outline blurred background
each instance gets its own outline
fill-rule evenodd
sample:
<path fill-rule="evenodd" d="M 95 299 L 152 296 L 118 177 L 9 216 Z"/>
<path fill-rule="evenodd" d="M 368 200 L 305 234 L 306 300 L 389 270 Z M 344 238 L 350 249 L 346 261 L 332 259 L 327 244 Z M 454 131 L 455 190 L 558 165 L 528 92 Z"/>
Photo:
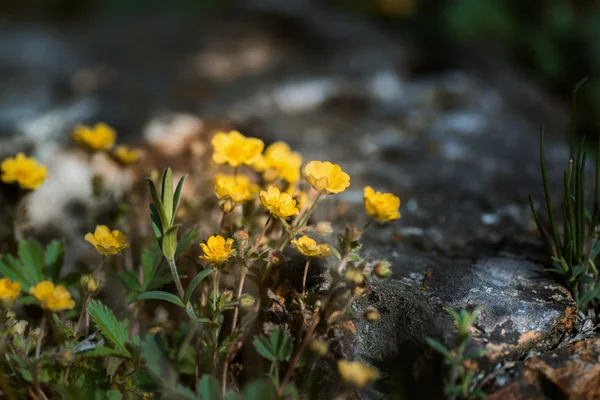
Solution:
<path fill-rule="evenodd" d="M 166 105 L 198 111 L 197 105 L 215 85 L 211 81 L 229 79 L 235 76 L 250 76 L 264 67 L 274 74 L 281 73 L 279 60 L 269 59 L 269 41 L 282 36 L 293 37 L 286 45 L 305 46 L 306 54 L 318 57 L 324 49 L 307 20 L 315 21 L 314 16 L 326 12 L 319 29 L 345 29 L 330 19 L 331 15 L 376 24 L 379 30 L 411 47 L 410 62 L 404 63 L 410 74 L 427 74 L 439 70 L 477 64 L 479 69 L 498 76 L 507 65 L 514 66 L 549 96 L 547 102 L 568 105 L 571 90 L 578 80 L 589 75 L 592 79 L 580 98 L 584 126 L 591 131 L 600 126 L 600 80 L 594 79 L 600 66 L 600 2 L 585 0 L 317 0 L 276 1 L 265 0 L 3 0 L 0 9 L 0 130 L 10 130 L 20 121 L 72 97 L 73 92 L 86 93 L 101 91 L 116 81 L 129 86 L 127 96 L 120 90 L 113 94 L 113 102 L 128 102 L 127 107 L 99 113 L 126 130 L 132 124 L 131 113 L 138 113 L 139 118 L 150 107 Z M 245 37 L 253 43 L 223 43 L 225 39 L 242 40 L 235 31 L 240 25 L 251 25 L 270 33 L 261 37 Z M 252 47 L 240 60 L 227 56 L 228 46 Z M 213 54 L 201 55 L 190 61 L 198 47 L 212 47 Z M 137 83 L 121 76 L 127 69 L 136 76 Z M 194 73 L 211 79 L 202 82 L 190 78 Z M 303 56 L 308 71 L 314 64 Z M 188 74 L 187 80 L 171 76 Z M 159 95 L 161 100 L 144 98 Z M 369 30 L 355 35 L 370 35 Z M 163 72 L 170 76 L 167 84 Z M 224 24 L 220 29 L 216 21 Z"/>

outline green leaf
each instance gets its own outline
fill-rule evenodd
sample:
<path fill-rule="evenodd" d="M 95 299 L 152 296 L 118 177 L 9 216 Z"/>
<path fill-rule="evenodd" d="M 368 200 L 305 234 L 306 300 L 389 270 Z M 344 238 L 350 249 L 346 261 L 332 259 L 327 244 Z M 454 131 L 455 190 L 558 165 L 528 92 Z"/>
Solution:
<path fill-rule="evenodd" d="M 185 308 L 185 305 L 180 298 L 175 295 L 174 294 L 162 291 L 151 291 L 147 292 L 143 292 L 136 298 L 139 300 L 153 299 L 167 301 L 179 306 Z"/>
<path fill-rule="evenodd" d="M 187 304 L 197 286 L 207 277 L 212 273 L 215 269 L 211 267 L 203 270 L 199 272 L 189 284 L 186 289 L 184 299 L 182 303 Z"/>
<path fill-rule="evenodd" d="M 259 381 L 254 381 L 250 383 L 245 386 L 243 392 L 243 396 L 242 396 L 244 400 L 271 400 L 275 399 L 275 397 L 271 387 L 267 381 L 261 380 Z"/>
<path fill-rule="evenodd" d="M 283 394 L 284 398 L 290 398 L 294 400 L 298 400 L 299 398 L 299 394 L 297 388 L 292 384 L 288 384 L 284 387 Z"/>
<path fill-rule="evenodd" d="M 25 273 L 26 271 L 21 262 L 13 256 L 9 254 L 4 255 L 0 255 L 0 274 L 5 277 L 13 281 L 20 282 L 24 291 L 28 291 L 30 287 L 35 285 L 37 281 L 31 276 Z"/>
<path fill-rule="evenodd" d="M 452 359 L 452 356 L 450 352 L 443 344 L 436 340 L 432 338 L 426 337 L 425 339 L 429 346 L 439 353 L 443 355 L 446 359 Z"/>
<path fill-rule="evenodd" d="M 341 260 L 342 257 L 338 249 L 334 247 L 331 247 L 331 250 L 335 257 L 339 260 Z"/>
<path fill-rule="evenodd" d="M 175 258 L 179 258 L 193 243 L 197 242 L 200 236 L 200 231 L 195 227 L 192 228 L 183 233 L 177 244 L 177 249 L 175 254 Z"/>
<path fill-rule="evenodd" d="M 265 336 L 255 336 L 253 343 L 258 353 L 265 358 L 271 361 L 287 361 L 291 355 L 292 348 L 290 335 L 279 327 L 270 332 L 268 340 Z"/>
<path fill-rule="evenodd" d="M 142 288 L 140 283 L 136 272 L 132 270 L 127 270 L 119 274 L 119 277 L 126 289 L 136 292 L 141 292 Z"/>
<path fill-rule="evenodd" d="M 194 392 L 187 387 L 184 386 L 180 384 L 176 384 L 175 388 L 169 394 L 169 398 L 173 398 L 182 399 L 182 398 L 190 400 L 197 400 L 197 398 Z"/>
<path fill-rule="evenodd" d="M 289 334 L 279 327 L 270 332 L 270 338 L 271 346 L 275 353 L 278 361 L 286 361 L 290 358 L 292 350 L 291 337 Z"/>
<path fill-rule="evenodd" d="M 582 265 L 577 265 L 572 267 L 572 276 L 575 278 L 581 274 L 583 271 L 584 273 L 585 267 Z"/>
<path fill-rule="evenodd" d="M 578 303 L 578 309 L 582 309 L 592 300 L 600 297 L 600 287 L 598 287 L 598 288 L 584 292 L 580 297 Z"/>
<path fill-rule="evenodd" d="M 121 392 L 118 391 L 113 389 L 106 392 L 106 398 L 109 400 L 121 400 L 123 396 L 122 396 Z"/>
<path fill-rule="evenodd" d="M 153 230 L 157 239 L 161 241 L 163 234 L 164 226 L 164 222 L 162 221 L 163 217 L 162 218 L 161 213 L 156 205 L 153 203 L 149 205 L 150 211 L 150 216 Z"/>
<path fill-rule="evenodd" d="M 95 300 L 89 302 L 87 307 L 89 315 L 102 333 L 107 339 L 121 351 L 131 357 L 131 356 L 126 347 L 129 340 L 129 337 L 127 329 L 123 323 L 119 321 L 108 307 L 100 302 Z"/>
<path fill-rule="evenodd" d="M 143 290 L 149 290 L 160 263 L 162 262 L 162 252 L 155 241 L 151 246 L 144 249 L 142 253 L 142 265 L 144 281 Z"/>
<path fill-rule="evenodd" d="M 62 241 L 55 240 L 50 243 L 46 249 L 44 259 L 44 263 L 46 267 L 46 275 L 52 282 L 57 283 L 60 278 L 60 273 L 64 263 L 64 253 L 65 247 Z"/>
<path fill-rule="evenodd" d="M 595 242 L 593 247 L 590 253 L 589 259 L 593 261 L 595 261 L 598 256 L 600 253 L 600 240 L 599 240 Z"/>
<path fill-rule="evenodd" d="M 201 400 L 218 400 L 222 399 L 221 391 L 219 385 L 218 381 L 213 376 L 207 375 L 203 375 L 198 384 L 198 391 Z"/>
<path fill-rule="evenodd" d="M 35 283 L 45 280 L 44 271 L 44 253 L 40 244 L 36 241 L 32 239 L 27 239 L 19 242 L 18 247 L 18 254 L 23 266 L 25 273 L 26 273 L 33 278 Z"/>
<path fill-rule="evenodd" d="M 260 355 L 266 359 L 270 361 L 276 361 L 276 355 L 272 349 L 268 340 L 265 336 L 258 335 L 254 337 L 253 344 L 255 348 Z"/>
<path fill-rule="evenodd" d="M 189 174 L 184 174 L 180 179 L 176 188 L 173 200 L 173 208 L 172 212 L 173 218 L 172 220 L 174 220 L 176 215 L 180 199 L 181 192 L 182 190 L 183 184 L 188 175 Z"/>
<path fill-rule="evenodd" d="M 177 372 L 175 371 L 166 355 L 168 350 L 166 341 L 163 334 L 152 335 L 148 334 L 141 345 L 143 356 L 146 362 L 146 366 L 161 383 L 167 387 L 174 387 L 178 379 Z"/>
<path fill-rule="evenodd" d="M 163 173 L 162 184 L 162 195 L 163 211 L 167 218 L 167 222 L 166 226 L 170 227 L 173 221 L 174 216 L 173 213 L 173 191 L 172 172 L 170 168 L 166 168 Z"/>
<path fill-rule="evenodd" d="M 232 391 L 227 391 L 223 397 L 223 400 L 243 400 L 240 394 L 236 392 Z"/>
<path fill-rule="evenodd" d="M 158 226 L 161 230 L 161 233 L 164 227 L 168 227 L 169 223 L 164 212 L 164 206 L 158 193 L 156 186 L 152 180 L 148 177 L 145 179 L 148 180 L 151 192 L 151 196 L 153 200 L 153 204 L 151 204 L 151 212 L 154 204 L 154 209 L 159 220 L 155 221 L 153 218 L 153 222 L 157 222 Z"/>

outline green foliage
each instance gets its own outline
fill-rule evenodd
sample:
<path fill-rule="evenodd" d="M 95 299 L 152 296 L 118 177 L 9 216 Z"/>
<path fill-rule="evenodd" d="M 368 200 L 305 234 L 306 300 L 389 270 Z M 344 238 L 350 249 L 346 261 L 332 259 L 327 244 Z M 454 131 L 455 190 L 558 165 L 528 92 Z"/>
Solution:
<path fill-rule="evenodd" d="M 256 336 L 254 339 L 253 344 L 260 355 L 270 361 L 276 362 L 287 361 L 291 355 L 292 348 L 290 335 L 279 327 L 269 333 L 269 337 L 263 336 Z"/>
<path fill-rule="evenodd" d="M 482 308 L 478 307 L 471 312 L 462 309 L 458 312 L 452 308 L 447 309 L 448 313 L 452 316 L 456 326 L 456 333 L 457 337 L 454 349 L 450 349 L 438 341 L 432 338 L 425 338 L 430 347 L 443 356 L 446 369 L 445 374 L 445 389 L 446 395 L 466 399 L 483 397 L 483 393 L 478 390 L 473 390 L 473 385 L 474 371 L 468 371 L 464 365 L 466 361 L 479 358 L 485 353 L 485 349 L 476 349 L 467 353 L 466 350 L 470 340 L 470 331 Z"/>
<path fill-rule="evenodd" d="M 9 254 L 4 255 L 0 255 L 0 274 L 12 280 L 20 283 L 24 290 L 28 291 L 30 287 L 35 286 L 39 281 L 48 280 L 59 284 L 61 272 L 64 262 L 64 244 L 60 241 L 54 241 L 49 244 L 45 251 L 39 243 L 33 239 L 26 239 L 19 242 L 18 247 L 18 259 Z"/>
<path fill-rule="evenodd" d="M 129 337 L 127 329 L 125 325 L 117 319 L 110 309 L 100 302 L 93 300 L 88 304 L 87 309 L 90 316 L 104 336 L 114 345 L 116 350 L 124 357 L 131 358 L 131 355 L 127 348 Z"/>
<path fill-rule="evenodd" d="M 552 266 L 545 270 L 559 277 L 572 293 L 580 309 L 584 310 L 597 299 L 600 299 L 599 278 L 596 263 L 597 257 L 600 251 L 598 224 L 600 220 L 600 209 L 598 205 L 600 199 L 600 150 L 597 155 L 595 165 L 596 170 L 593 213 L 585 207 L 585 168 L 586 162 L 585 137 L 575 151 L 575 134 L 576 124 L 575 120 L 577 92 L 588 79 L 584 79 L 575 88 L 573 92 L 573 106 L 570 129 L 571 154 L 567 169 L 564 174 L 563 185 L 564 192 L 562 204 L 562 215 L 563 219 L 562 232 L 559 231 L 554 215 L 554 207 L 551 197 L 546 169 L 544 146 L 544 129 L 542 128 L 540 143 L 540 159 L 546 207 L 550 226 L 550 234 L 545 230 L 530 194 L 529 198 L 530 204 L 537 227 L 551 255 Z"/>

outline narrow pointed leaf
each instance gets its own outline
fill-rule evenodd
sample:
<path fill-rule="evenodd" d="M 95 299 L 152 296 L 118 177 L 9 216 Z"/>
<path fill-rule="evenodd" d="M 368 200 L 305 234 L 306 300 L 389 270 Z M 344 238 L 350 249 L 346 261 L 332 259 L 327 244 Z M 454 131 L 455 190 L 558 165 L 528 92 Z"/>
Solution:
<path fill-rule="evenodd" d="M 140 294 L 137 298 L 139 300 L 151 299 L 167 301 L 179 306 L 185 309 L 185 306 L 181 299 L 174 294 L 162 291 L 151 291 L 145 292 Z"/>
<path fill-rule="evenodd" d="M 182 176 L 179 181 L 175 191 L 173 199 L 172 220 L 174 220 L 176 215 L 179 204 L 183 184 L 188 175 L 187 174 L 183 176 Z"/>
<path fill-rule="evenodd" d="M 199 284 L 215 270 L 214 268 L 208 268 L 199 272 L 189 284 L 186 290 L 183 302 L 187 304 L 191 297 L 194 291 Z"/>
<path fill-rule="evenodd" d="M 163 174 L 162 185 L 162 195 L 163 209 L 168 221 L 167 227 L 171 225 L 173 218 L 173 212 L 172 214 L 173 206 L 173 191 L 172 172 L 170 168 L 166 168 Z"/>

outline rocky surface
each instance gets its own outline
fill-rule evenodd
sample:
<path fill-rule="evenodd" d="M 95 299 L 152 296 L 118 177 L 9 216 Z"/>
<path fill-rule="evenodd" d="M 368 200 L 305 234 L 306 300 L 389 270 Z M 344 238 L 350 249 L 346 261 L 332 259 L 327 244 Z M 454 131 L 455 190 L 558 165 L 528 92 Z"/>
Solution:
<path fill-rule="evenodd" d="M 517 376 L 510 379 L 515 381 L 510 383 L 487 398 L 492 399 L 545 399 L 550 398 L 587 399 L 597 399 L 600 395 L 600 341 L 595 338 L 581 341 L 537 357 L 531 358 L 520 364 L 511 372 Z"/>
<path fill-rule="evenodd" d="M 568 293 L 541 272 L 546 256 L 536 235 L 527 200 L 529 192 L 541 201 L 537 134 L 542 121 L 556 138 L 566 125 L 565 112 L 546 101 L 543 93 L 503 62 L 501 74 L 481 63 L 456 60 L 454 68 L 417 73 L 415 63 L 422 55 L 407 38 L 399 38 L 368 23 L 336 15 L 291 9 L 204 21 L 177 20 L 167 17 L 122 21 L 93 21 L 57 29 L 5 26 L 0 33 L 0 80 L 4 82 L 0 97 L 0 156 L 25 148 L 50 163 L 51 173 L 76 191 L 57 190 L 66 197 L 46 204 L 53 204 L 53 216 L 76 237 L 81 226 L 70 226 L 58 211 L 75 198 L 85 207 L 94 207 L 87 171 L 76 159 L 57 157 L 57 147 L 68 143 L 73 124 L 103 120 L 116 127 L 124 141 L 146 140 L 174 158 L 157 157 L 161 164 L 178 158 L 176 148 L 186 148 L 188 165 L 207 151 L 200 142 L 190 146 L 190 137 L 209 134 L 225 120 L 246 134 L 260 137 L 269 142 L 284 140 L 308 159 L 325 159 L 340 163 L 353 179 L 350 189 L 318 209 L 321 218 L 345 209 L 344 221 L 362 225 L 367 220 L 361 211 L 363 186 L 397 193 L 402 199 L 402 219 L 385 227 L 372 227 L 365 239 L 365 254 L 391 261 L 395 270 L 390 280 L 376 284 L 357 306 L 374 305 L 382 311 L 382 319 L 374 325 L 360 325 L 355 356 L 378 366 L 384 374 L 380 383 L 365 396 L 376 398 L 397 391 L 416 396 L 440 397 L 439 376 L 440 359 L 423 344 L 425 335 L 450 343 L 454 326 L 443 308 L 484 306 L 476 325 L 474 346 L 486 347 L 488 354 L 476 368 L 480 379 L 499 365 L 554 348 L 573 326 L 577 312 Z M 568 150 L 561 140 L 549 138 L 546 149 L 550 176 L 561 176 Z M 50 215 L 40 200 L 38 212 L 41 218 Z M 500 390 L 518 390 L 518 383 Z M 9 49 L 20 47 L 19 56 Z M 175 136 L 160 136 L 166 130 Z M 163 116 L 180 113 L 178 118 Z"/>

